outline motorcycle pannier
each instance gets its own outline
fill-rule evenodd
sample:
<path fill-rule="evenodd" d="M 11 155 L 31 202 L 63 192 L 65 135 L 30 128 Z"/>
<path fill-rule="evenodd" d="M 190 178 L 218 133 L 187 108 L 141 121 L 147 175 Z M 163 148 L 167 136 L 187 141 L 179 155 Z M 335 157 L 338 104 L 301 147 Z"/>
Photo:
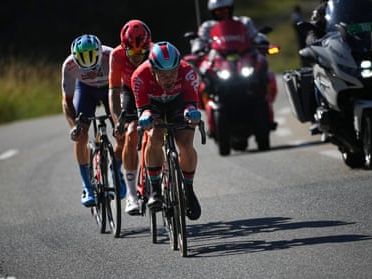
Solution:
<path fill-rule="evenodd" d="M 303 68 L 295 70 L 291 70 L 284 73 L 283 77 L 285 88 L 289 102 L 291 106 L 292 111 L 295 117 L 302 123 L 312 121 L 313 119 L 316 107 L 316 102 L 315 98 L 314 89 L 313 75 L 312 68 Z"/>

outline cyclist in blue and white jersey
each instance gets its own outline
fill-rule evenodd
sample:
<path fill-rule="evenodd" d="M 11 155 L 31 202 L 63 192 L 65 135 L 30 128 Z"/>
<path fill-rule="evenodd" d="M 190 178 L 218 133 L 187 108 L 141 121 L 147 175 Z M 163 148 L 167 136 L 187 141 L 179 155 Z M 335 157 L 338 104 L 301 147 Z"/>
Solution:
<path fill-rule="evenodd" d="M 70 132 L 71 138 L 74 142 L 74 151 L 77 162 L 79 166 L 83 189 L 81 200 L 82 204 L 87 207 L 94 206 L 96 203 L 94 192 L 91 184 L 88 165 L 89 161 L 89 154 L 87 146 L 88 138 L 89 121 L 83 124 L 82 129 L 78 129 L 76 125 L 76 118 L 81 112 L 86 117 L 93 117 L 98 104 L 102 103 L 105 107 L 106 112 L 109 112 L 108 99 L 108 88 L 109 58 L 112 48 L 101 44 L 100 40 L 95 35 L 85 34 L 76 38 L 71 45 L 71 53 L 64 62 L 62 68 L 62 106 L 64 114 L 71 128 Z M 124 198 L 126 190 L 123 179 L 121 179 L 120 198 Z M 117 158 L 119 171 L 121 168 L 121 158 Z M 122 177 L 121 171 L 120 176 Z"/>

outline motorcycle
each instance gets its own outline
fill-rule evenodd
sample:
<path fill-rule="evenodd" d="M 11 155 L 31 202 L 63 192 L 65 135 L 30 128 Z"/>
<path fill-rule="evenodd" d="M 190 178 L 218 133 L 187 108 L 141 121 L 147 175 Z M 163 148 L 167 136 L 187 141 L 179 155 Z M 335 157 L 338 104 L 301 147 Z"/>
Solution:
<path fill-rule="evenodd" d="M 217 23 L 211 28 L 210 33 L 211 40 L 208 53 L 198 56 L 193 54 L 183 57 L 196 67 L 202 82 L 199 90 L 201 108 L 205 110 L 209 137 L 213 138 L 218 146 L 219 154 L 223 156 L 230 154 L 231 149 L 243 151 L 247 149 L 249 136 L 255 136 L 258 150 L 262 151 L 270 149 L 270 133 L 272 126 L 272 109 L 268 101 L 268 88 L 272 88 L 275 92 L 271 93 L 275 99 L 276 91 L 275 76 L 269 74 L 266 57 L 259 51 L 247 34 L 246 27 L 241 22 L 234 20 L 225 20 Z M 188 33 L 186 37 L 196 40 Z M 265 53 L 270 48 L 266 44 Z M 269 50 L 279 50 L 277 46 Z M 275 85 L 269 86 L 269 81 Z M 270 27 L 264 31 L 269 32 Z"/>
<path fill-rule="evenodd" d="M 371 35 L 372 31 L 372 4 L 367 1 L 362 1 L 356 6 L 352 0 L 344 0 L 335 5 L 333 0 L 329 0 L 334 8 L 328 11 L 329 25 L 329 32 L 322 39 L 300 51 L 300 54 L 311 62 L 313 67 L 299 71 L 288 71 L 283 76 L 287 95 L 295 116 L 301 122 L 313 122 L 321 134 L 326 136 L 329 141 L 337 146 L 342 155 L 344 163 L 351 168 L 365 167 L 372 170 L 372 43 Z M 302 29 L 307 30 L 313 28 L 310 23 L 302 23 Z"/>

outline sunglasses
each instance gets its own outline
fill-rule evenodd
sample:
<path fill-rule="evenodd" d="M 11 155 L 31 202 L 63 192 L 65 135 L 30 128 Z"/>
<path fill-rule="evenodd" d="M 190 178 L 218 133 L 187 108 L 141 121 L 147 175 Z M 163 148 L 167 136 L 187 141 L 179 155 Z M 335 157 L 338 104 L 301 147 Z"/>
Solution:
<path fill-rule="evenodd" d="M 147 49 L 140 49 L 126 48 L 126 52 L 127 56 L 131 57 L 134 56 L 144 56 L 148 54 L 149 50 Z"/>

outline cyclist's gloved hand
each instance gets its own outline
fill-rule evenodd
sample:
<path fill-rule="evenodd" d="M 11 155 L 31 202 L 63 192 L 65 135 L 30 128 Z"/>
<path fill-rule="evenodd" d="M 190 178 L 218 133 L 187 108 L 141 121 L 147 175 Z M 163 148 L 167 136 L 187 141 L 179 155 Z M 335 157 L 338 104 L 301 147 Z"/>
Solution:
<path fill-rule="evenodd" d="M 201 118 L 201 112 L 198 110 L 193 106 L 188 106 L 184 111 L 184 116 L 186 120 L 192 124 L 198 124 L 200 122 Z"/>
<path fill-rule="evenodd" d="M 152 128 L 153 124 L 153 120 L 154 120 L 150 111 L 149 110 L 145 110 L 141 115 L 139 118 L 138 123 L 141 128 L 145 130 L 148 130 Z"/>

